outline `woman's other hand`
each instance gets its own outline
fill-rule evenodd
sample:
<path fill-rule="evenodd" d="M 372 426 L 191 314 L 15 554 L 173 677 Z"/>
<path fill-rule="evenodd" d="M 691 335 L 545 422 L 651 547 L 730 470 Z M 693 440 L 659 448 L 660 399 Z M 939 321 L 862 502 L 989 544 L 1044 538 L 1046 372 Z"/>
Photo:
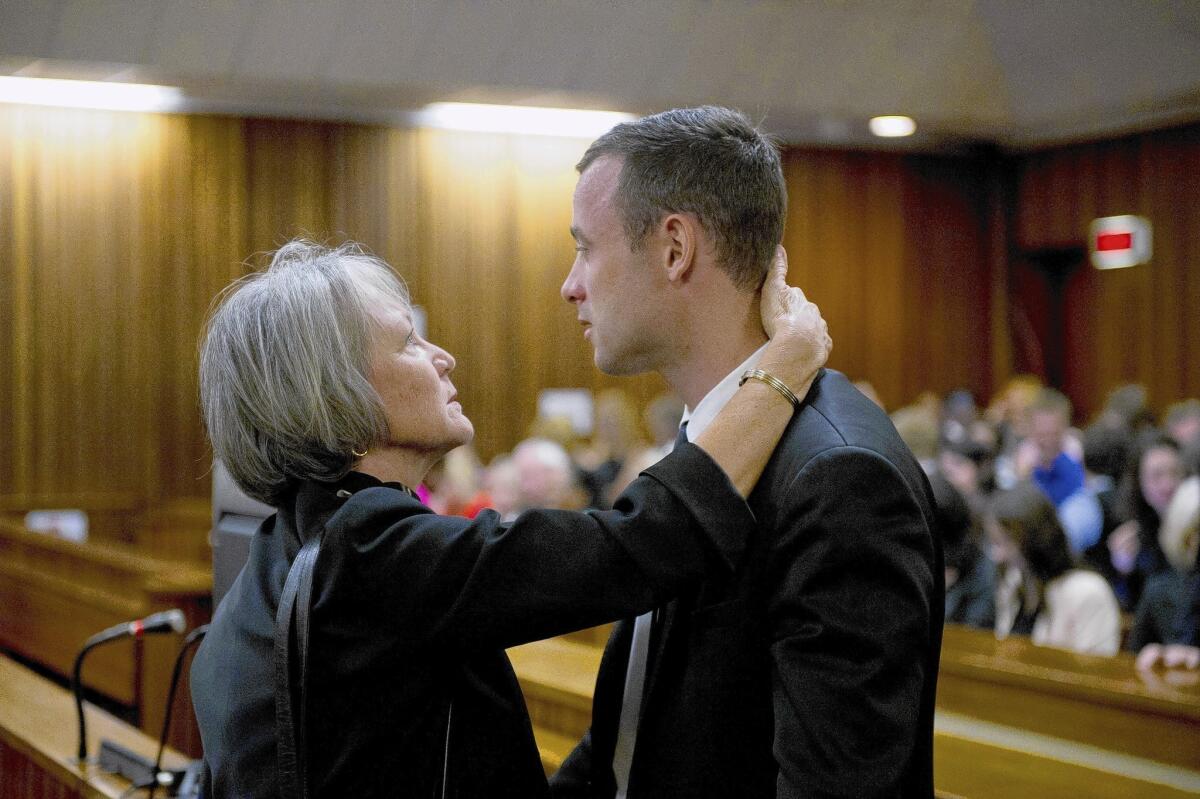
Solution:
<path fill-rule="evenodd" d="M 763 287 L 761 306 L 762 323 L 771 343 L 760 367 L 782 380 L 797 397 L 803 398 L 820 368 L 826 363 L 833 346 L 826 323 L 816 305 L 808 300 L 801 289 L 787 284 L 787 256 L 783 246 L 777 246 L 775 258 Z"/>

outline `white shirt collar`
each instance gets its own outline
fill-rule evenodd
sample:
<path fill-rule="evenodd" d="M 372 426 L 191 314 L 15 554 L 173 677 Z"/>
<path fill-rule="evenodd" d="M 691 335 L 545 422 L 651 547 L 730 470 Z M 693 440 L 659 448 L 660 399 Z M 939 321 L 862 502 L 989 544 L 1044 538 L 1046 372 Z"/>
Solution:
<path fill-rule="evenodd" d="M 695 409 L 685 408 L 681 424 L 686 422 L 688 441 L 694 441 L 706 429 L 737 391 L 742 374 L 747 370 L 755 367 L 765 351 L 767 344 L 763 344 L 741 364 L 733 370 L 706 394 L 697 405 Z"/>

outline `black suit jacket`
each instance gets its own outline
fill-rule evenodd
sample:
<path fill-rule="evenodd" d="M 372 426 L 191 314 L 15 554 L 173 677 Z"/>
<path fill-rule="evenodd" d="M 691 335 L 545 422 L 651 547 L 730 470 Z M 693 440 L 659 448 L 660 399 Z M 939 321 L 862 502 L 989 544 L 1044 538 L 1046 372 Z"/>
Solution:
<path fill-rule="evenodd" d="M 885 415 L 838 373 L 824 370 L 783 438 L 749 502 L 759 524 L 734 575 L 710 579 L 668 604 L 651 643 L 652 652 L 629 786 L 629 797 L 669 797 L 932 796 L 933 711 L 943 615 L 944 571 L 927 479 Z M 551 781 L 552 797 L 612 797 L 616 791 L 611 767 L 633 625 L 626 620 L 617 626 L 603 658 L 595 691 L 592 728 Z"/>
<path fill-rule="evenodd" d="M 407 493 L 355 472 L 336 483 L 301 483 L 254 537 L 248 563 L 221 604 L 190 671 L 192 695 L 211 779 L 208 797 L 277 797 L 273 644 L 275 614 L 286 575 L 303 541 L 324 534 L 314 579 L 308 676 L 308 770 L 312 797 L 445 796 L 460 799 L 528 799 L 546 794 L 546 785 L 526 708 L 503 648 L 647 611 L 711 570 L 727 572 L 740 559 L 752 515 L 723 472 L 700 448 L 688 445 L 645 472 L 607 512 L 528 511 L 509 524 L 487 509 L 474 520 L 436 515 Z"/>

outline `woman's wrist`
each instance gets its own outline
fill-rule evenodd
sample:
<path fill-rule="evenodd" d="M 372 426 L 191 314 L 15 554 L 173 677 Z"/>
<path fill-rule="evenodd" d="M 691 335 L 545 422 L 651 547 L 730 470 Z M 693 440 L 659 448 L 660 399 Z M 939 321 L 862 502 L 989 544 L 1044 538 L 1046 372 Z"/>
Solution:
<path fill-rule="evenodd" d="M 775 391 L 792 406 L 793 410 L 799 409 L 801 401 L 784 382 L 766 370 L 755 368 L 744 372 L 739 381 L 739 386 L 743 385 L 750 380 L 756 380 L 763 383 Z"/>
<path fill-rule="evenodd" d="M 816 360 L 807 341 L 789 342 L 782 336 L 777 335 L 769 344 L 756 368 L 771 375 L 784 385 L 798 400 L 802 401 L 823 360 Z"/>

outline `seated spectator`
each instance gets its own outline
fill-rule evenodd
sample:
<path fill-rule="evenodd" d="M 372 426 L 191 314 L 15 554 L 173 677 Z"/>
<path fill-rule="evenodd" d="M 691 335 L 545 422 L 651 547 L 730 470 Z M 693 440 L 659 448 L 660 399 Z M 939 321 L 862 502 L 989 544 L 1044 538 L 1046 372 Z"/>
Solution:
<path fill-rule="evenodd" d="M 518 490 L 518 513 L 531 508 L 541 508 L 574 510 L 583 507 L 586 501 L 576 481 L 575 468 L 565 449 L 553 440 L 535 438 L 522 441 L 513 451 L 512 459 L 516 469 Z"/>
<path fill-rule="evenodd" d="M 1017 474 L 1022 479 L 1029 478 L 1053 503 L 1073 552 L 1081 553 L 1100 539 L 1103 526 L 1103 515 L 1099 501 L 1087 490 L 1082 462 L 1082 450 L 1077 441 L 1067 436 L 1071 414 L 1071 403 L 1061 392 L 1046 387 L 1039 393 L 1030 407 L 1029 424 L 1030 436 L 1019 449 L 1017 459 Z"/>
<path fill-rule="evenodd" d="M 1181 450 L 1187 450 L 1193 447 L 1200 446 L 1200 399 L 1191 398 L 1174 404 L 1168 408 L 1165 417 L 1164 427 L 1166 431 L 1180 446 Z"/>
<path fill-rule="evenodd" d="M 1170 567 L 1158 540 L 1161 519 L 1184 476 L 1183 464 L 1177 443 L 1167 435 L 1152 432 L 1142 437 L 1131 463 L 1131 468 L 1123 479 L 1118 507 L 1119 514 L 1125 521 L 1108 536 L 1106 543 L 1108 557 L 1100 563 L 1100 569 L 1113 587 L 1124 609 L 1135 609 L 1147 580 L 1157 574 L 1167 571 Z"/>
<path fill-rule="evenodd" d="M 974 397 L 969 391 L 960 389 L 950 392 L 941 405 L 941 437 L 945 442 L 958 443 L 968 439 L 970 429 L 976 420 L 978 413 Z"/>
<path fill-rule="evenodd" d="M 994 489 L 992 452 L 984 445 L 968 438 L 957 442 L 948 442 L 943 445 L 938 457 L 938 472 L 961 494 L 974 514 L 981 514 L 987 496 Z"/>
<path fill-rule="evenodd" d="M 1200 562 L 1198 562 L 1187 584 L 1170 638 L 1164 644 L 1152 643 L 1142 648 L 1137 657 L 1137 667 L 1142 670 L 1149 670 L 1159 665 L 1169 669 L 1177 668 L 1200 669 Z"/>
<path fill-rule="evenodd" d="M 1136 436 L 1153 429 L 1155 424 L 1155 416 L 1149 407 L 1147 391 L 1144 386 L 1137 384 L 1126 384 L 1115 389 L 1109 394 L 1105 405 L 1098 418 L 1098 423 L 1109 426 L 1122 428 Z"/>
<path fill-rule="evenodd" d="M 1103 524 L 1102 538 L 1106 537 L 1120 522 L 1117 513 L 1117 486 L 1126 469 L 1131 445 L 1128 431 L 1122 427 L 1111 427 L 1094 423 L 1083 432 L 1083 462 L 1085 470 L 1085 485 L 1097 499 L 1102 510 Z M 1103 541 L 1099 541 L 1086 551 L 1090 563 L 1094 550 L 1105 548 Z"/>
<path fill-rule="evenodd" d="M 481 487 L 481 465 L 472 445 L 464 445 L 451 451 L 427 473 L 423 483 L 429 494 L 423 501 L 437 513 L 474 518 L 483 508 L 491 506 L 491 499 Z"/>
<path fill-rule="evenodd" d="M 1053 506 L 1041 491 L 1030 483 L 1023 483 L 1012 489 L 994 495 L 985 519 L 985 527 L 991 555 L 999 570 L 996 598 L 996 631 L 998 638 L 1028 630 L 1035 644 L 1066 649 L 1086 654 L 1113 655 L 1119 650 L 1121 633 L 1120 610 L 1115 597 L 1103 578 L 1091 570 L 1077 568 Z"/>
<path fill-rule="evenodd" d="M 903 441 L 909 448 L 928 475 L 936 471 L 938 447 L 938 421 L 936 412 L 931 412 L 930 408 L 917 404 L 898 409 L 891 416 L 892 422 Z"/>
<path fill-rule="evenodd" d="M 1200 478 L 1193 477 L 1184 481 L 1175 493 L 1164 517 L 1159 534 L 1160 546 L 1172 569 L 1150 578 L 1145 585 L 1126 646 L 1131 651 L 1140 651 L 1149 644 L 1170 642 L 1179 637 L 1176 628 L 1184 599 L 1189 591 L 1190 582 L 1195 579 L 1195 566 L 1200 538 Z"/>
<path fill-rule="evenodd" d="M 579 469 L 579 479 L 587 496 L 587 507 L 605 509 L 612 507 L 606 498 L 610 484 L 615 480 L 625 459 L 633 452 L 640 451 L 644 446 L 638 426 L 634 405 L 625 392 L 619 389 L 609 389 L 600 393 L 595 404 L 594 429 L 591 444 L 575 453 L 575 461 Z"/>
<path fill-rule="evenodd" d="M 1019 480 L 1015 468 L 1014 460 L 1017 446 L 1028 437 L 1029 421 L 1029 407 L 1043 387 L 1041 379 L 1035 375 L 1024 374 L 1012 377 L 995 396 L 985 412 L 985 417 L 994 427 L 998 440 L 996 466 L 996 486 L 1005 489 L 1013 487 Z"/>
<path fill-rule="evenodd" d="M 486 469 L 482 479 L 483 488 L 491 501 L 491 507 L 499 513 L 503 522 L 513 521 L 519 514 L 521 502 L 519 485 L 520 479 L 516 465 L 510 455 L 500 455 L 493 459 Z"/>
<path fill-rule="evenodd" d="M 935 500 L 935 521 L 942 537 L 945 561 L 945 621 L 989 629 L 994 626 L 995 567 L 979 545 L 975 519 L 965 499 L 946 478 L 935 474 L 930 480 Z"/>

